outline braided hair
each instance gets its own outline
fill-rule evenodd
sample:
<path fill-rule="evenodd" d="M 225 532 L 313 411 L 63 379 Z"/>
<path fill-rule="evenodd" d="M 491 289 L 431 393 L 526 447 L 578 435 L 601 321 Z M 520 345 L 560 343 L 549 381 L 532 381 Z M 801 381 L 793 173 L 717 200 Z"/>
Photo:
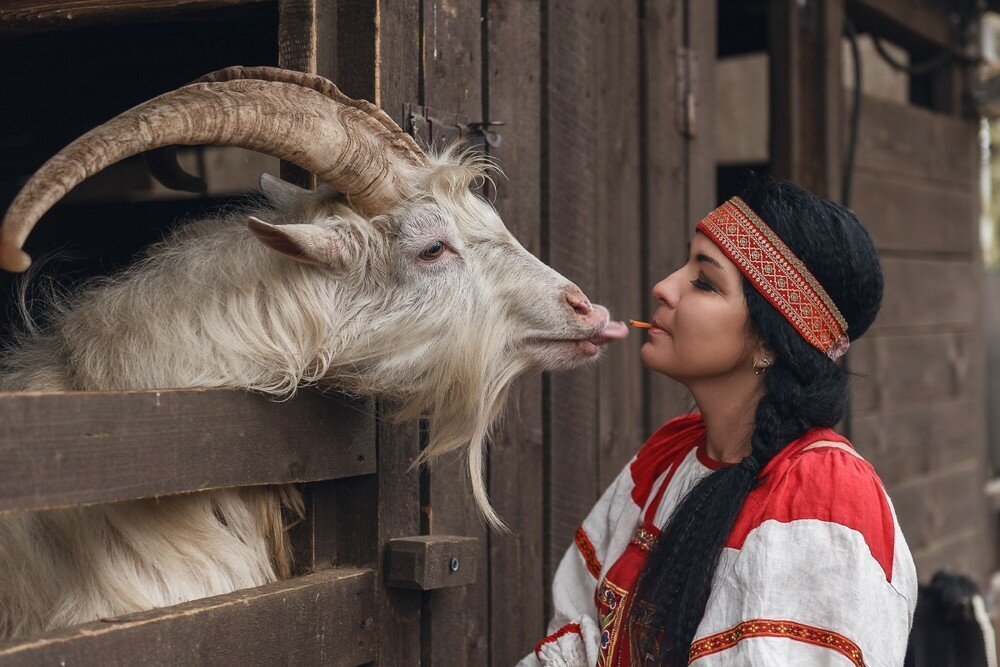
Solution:
<path fill-rule="evenodd" d="M 847 411 L 849 373 L 803 339 L 789 322 L 741 275 L 750 328 L 776 355 L 763 377 L 766 391 L 756 407 L 750 454 L 738 464 L 720 468 L 702 478 L 678 505 L 655 544 L 639 579 L 627 626 L 634 659 L 656 659 L 656 664 L 686 665 L 693 638 L 704 613 L 721 551 L 750 491 L 758 484 L 759 471 L 789 443 L 814 427 L 834 427 Z M 816 196 L 792 184 L 768 179 L 753 182 L 739 195 L 766 222 L 815 276 L 848 322 L 848 337 L 853 341 L 869 329 L 881 305 L 884 278 L 872 239 L 851 210 Z"/>

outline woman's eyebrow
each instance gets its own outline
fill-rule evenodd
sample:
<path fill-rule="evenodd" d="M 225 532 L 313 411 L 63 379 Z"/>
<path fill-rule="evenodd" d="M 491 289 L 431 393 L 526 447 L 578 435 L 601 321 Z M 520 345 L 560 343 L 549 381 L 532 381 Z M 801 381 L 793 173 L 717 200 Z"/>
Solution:
<path fill-rule="evenodd" d="M 724 268 L 718 261 L 711 257 L 701 253 L 696 254 L 696 260 L 700 262 L 708 262 L 717 267 L 721 271 L 725 272 Z M 690 254 L 691 242 L 690 244 L 690 240 L 687 244 L 687 248 L 688 254 Z"/>

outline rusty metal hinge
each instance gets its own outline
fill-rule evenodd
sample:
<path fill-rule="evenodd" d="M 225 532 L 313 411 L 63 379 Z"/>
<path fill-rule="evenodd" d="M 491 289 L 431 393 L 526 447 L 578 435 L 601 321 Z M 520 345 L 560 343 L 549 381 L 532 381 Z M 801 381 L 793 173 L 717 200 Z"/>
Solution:
<path fill-rule="evenodd" d="M 676 129 L 685 137 L 692 138 L 696 136 L 697 130 L 697 101 L 695 93 L 698 79 L 697 64 L 697 52 L 687 47 L 678 47 L 675 52 L 676 96 L 677 101 L 675 119 Z"/>
<path fill-rule="evenodd" d="M 502 135 L 493 128 L 503 126 L 504 122 L 494 121 L 467 121 L 453 113 L 407 103 L 404 107 L 404 116 L 407 125 L 406 130 L 411 134 L 425 147 L 432 147 L 439 150 L 454 141 L 461 140 L 474 147 L 478 147 L 485 152 L 488 146 L 497 147 L 501 145 Z"/>

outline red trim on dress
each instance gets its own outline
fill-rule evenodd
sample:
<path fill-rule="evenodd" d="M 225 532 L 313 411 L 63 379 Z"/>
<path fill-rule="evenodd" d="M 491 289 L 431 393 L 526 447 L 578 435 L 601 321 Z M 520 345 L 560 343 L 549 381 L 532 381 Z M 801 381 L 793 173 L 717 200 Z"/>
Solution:
<path fill-rule="evenodd" d="M 699 658 L 731 648 L 744 639 L 755 637 L 782 637 L 834 650 L 842 654 L 858 667 L 865 667 L 862 651 L 857 644 L 841 634 L 813 626 L 785 620 L 755 619 L 742 622 L 730 629 L 697 640 L 692 644 L 689 654 L 689 663 Z"/>
<path fill-rule="evenodd" d="M 645 442 L 630 466 L 630 474 L 634 484 L 631 494 L 633 502 L 640 508 L 644 507 L 656 481 L 671 465 L 680 463 L 691 448 L 695 447 L 703 436 L 705 429 L 700 413 L 696 412 L 679 416 L 667 422 Z"/>
<path fill-rule="evenodd" d="M 574 622 L 566 625 L 550 635 L 547 636 L 538 642 L 535 646 L 535 651 L 536 657 L 540 658 L 540 650 L 545 644 L 556 641 L 560 636 L 574 632 L 582 637 L 579 623 Z"/>
<path fill-rule="evenodd" d="M 597 556 L 596 551 L 582 525 L 577 530 L 574 537 L 574 541 L 584 560 L 588 570 L 595 579 L 599 579 L 602 568 L 602 564 Z"/>
<path fill-rule="evenodd" d="M 731 463 L 717 460 L 709 456 L 706 450 L 707 441 L 703 440 L 696 449 L 696 455 L 698 460 L 704 467 L 714 470 L 716 470 L 733 464 Z"/>

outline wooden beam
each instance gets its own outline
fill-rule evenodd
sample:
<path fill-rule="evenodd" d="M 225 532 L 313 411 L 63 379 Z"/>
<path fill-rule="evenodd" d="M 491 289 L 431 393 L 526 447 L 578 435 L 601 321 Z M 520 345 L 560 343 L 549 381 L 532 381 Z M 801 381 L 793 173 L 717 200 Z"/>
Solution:
<path fill-rule="evenodd" d="M 5 665 L 130 664 L 296 664 L 359 665 L 375 660 L 376 639 L 372 620 L 374 571 L 356 568 L 339 568 L 290 580 L 150 611 L 107 619 L 25 641 L 0 644 L 0 659 Z"/>
<path fill-rule="evenodd" d="M 272 0 L 5 0 L 0 10 L 0 34 L 19 34 L 57 29 L 71 29 L 90 25 L 124 23 L 148 20 L 175 18 L 180 14 L 226 7 L 267 2 Z"/>
<path fill-rule="evenodd" d="M 795 182 L 815 194 L 838 201 L 842 196 L 841 133 L 842 122 L 841 37 L 843 25 L 843 0 L 770 0 L 770 158 L 772 175 Z"/>
<path fill-rule="evenodd" d="M 846 0 L 846 6 L 859 31 L 868 32 L 887 39 L 909 49 L 925 49 L 929 47 L 948 48 L 955 48 L 954 33 L 950 17 L 944 12 L 925 3 L 914 0 Z M 962 49 L 956 49 L 960 54 Z"/>
<path fill-rule="evenodd" d="M 166 390 L 123 392 L 0 393 L 0 462 L 0 511 L 33 510 L 127 500 L 217 488 L 330 479 L 373 473 L 375 468 L 374 425 L 370 404 L 303 390 L 294 399 L 282 402 L 236 390 Z"/>

